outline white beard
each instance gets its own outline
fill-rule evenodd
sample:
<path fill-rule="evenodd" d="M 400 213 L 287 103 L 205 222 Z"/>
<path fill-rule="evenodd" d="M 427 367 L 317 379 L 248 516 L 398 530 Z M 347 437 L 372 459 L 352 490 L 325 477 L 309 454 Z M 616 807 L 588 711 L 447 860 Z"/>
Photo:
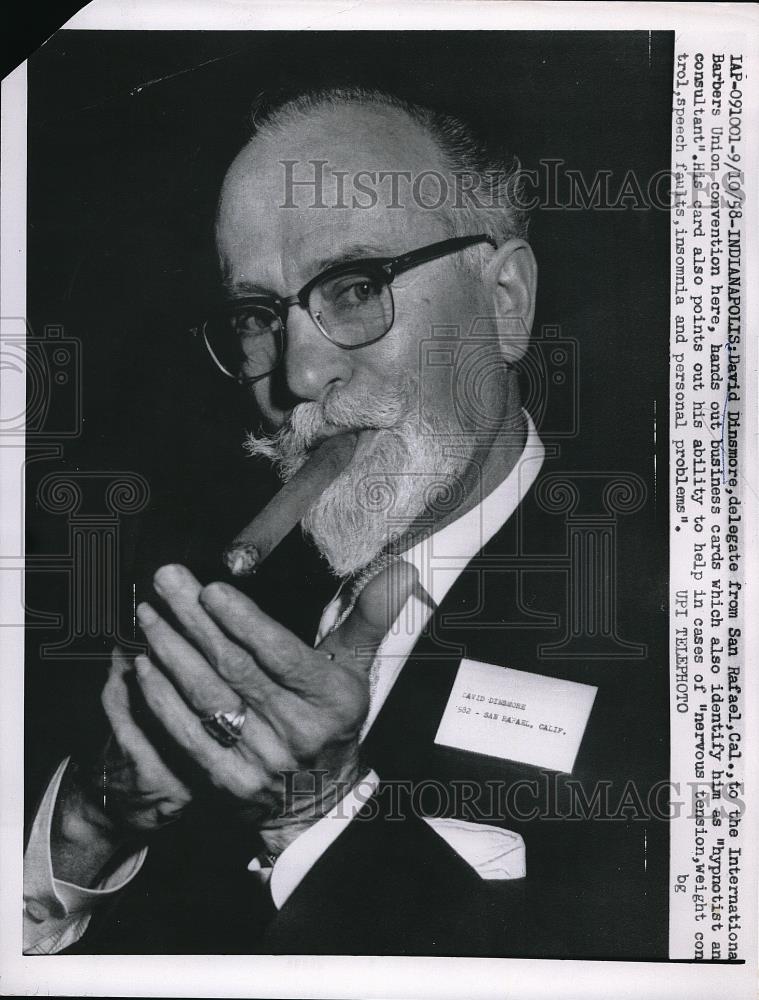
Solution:
<path fill-rule="evenodd" d="M 287 425 L 271 436 L 249 434 L 244 446 L 251 455 L 261 455 L 271 459 L 286 482 L 307 459 L 309 448 L 334 427 L 379 430 L 361 458 L 354 457 L 346 468 L 320 496 L 302 519 L 302 528 L 310 536 L 337 576 L 351 576 L 368 566 L 390 544 L 395 544 L 413 522 L 441 502 L 447 508 L 451 494 L 460 494 L 462 457 L 449 454 L 439 429 L 422 419 L 415 408 L 416 385 L 408 380 L 398 388 L 366 403 L 328 396 L 324 404 L 304 403 L 294 409 Z"/>
<path fill-rule="evenodd" d="M 338 576 L 352 575 L 365 567 L 389 545 L 397 543 L 412 523 L 423 514 L 434 501 L 436 488 L 444 493 L 450 490 L 450 480 L 457 477 L 461 460 L 446 454 L 439 436 L 432 432 L 420 434 L 419 421 L 413 418 L 392 429 L 380 432 L 366 455 L 357 461 L 352 461 L 311 507 L 301 523 Z"/>

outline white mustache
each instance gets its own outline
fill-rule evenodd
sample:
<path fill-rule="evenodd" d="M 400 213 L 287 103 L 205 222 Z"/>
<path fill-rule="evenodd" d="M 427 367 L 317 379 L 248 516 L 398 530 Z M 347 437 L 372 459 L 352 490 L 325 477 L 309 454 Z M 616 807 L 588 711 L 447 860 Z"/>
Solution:
<path fill-rule="evenodd" d="M 310 451 L 324 439 L 342 431 L 369 429 L 384 429 L 394 427 L 408 416 L 413 404 L 414 385 L 408 378 L 402 385 L 366 399 L 361 399 L 334 392 L 330 393 L 323 402 L 308 402 L 300 404 L 293 409 L 286 424 L 275 432 L 248 433 L 243 446 L 249 455 L 265 457 L 273 462 L 281 478 L 286 481 L 304 464 Z"/>

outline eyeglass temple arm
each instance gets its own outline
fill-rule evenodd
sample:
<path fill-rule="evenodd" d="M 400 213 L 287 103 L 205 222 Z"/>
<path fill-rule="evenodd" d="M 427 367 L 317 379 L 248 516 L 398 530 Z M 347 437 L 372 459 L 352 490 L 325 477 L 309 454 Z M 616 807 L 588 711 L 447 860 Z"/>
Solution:
<path fill-rule="evenodd" d="M 452 238 L 399 256 L 388 262 L 385 266 L 389 274 L 394 276 L 418 265 L 429 262 L 470 246 L 485 242 L 496 248 L 497 244 L 493 237 L 486 234 L 479 234 L 474 236 Z"/>

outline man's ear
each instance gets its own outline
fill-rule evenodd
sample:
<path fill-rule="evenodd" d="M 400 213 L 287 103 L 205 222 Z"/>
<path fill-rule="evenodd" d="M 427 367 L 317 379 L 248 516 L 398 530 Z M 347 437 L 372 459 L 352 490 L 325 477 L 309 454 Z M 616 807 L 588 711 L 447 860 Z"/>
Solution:
<path fill-rule="evenodd" d="M 496 249 L 487 263 L 485 271 L 486 286 L 492 298 L 502 354 L 507 362 L 513 363 L 521 359 L 527 349 L 534 316 L 537 281 L 537 264 L 530 246 L 524 239 L 512 238 Z"/>

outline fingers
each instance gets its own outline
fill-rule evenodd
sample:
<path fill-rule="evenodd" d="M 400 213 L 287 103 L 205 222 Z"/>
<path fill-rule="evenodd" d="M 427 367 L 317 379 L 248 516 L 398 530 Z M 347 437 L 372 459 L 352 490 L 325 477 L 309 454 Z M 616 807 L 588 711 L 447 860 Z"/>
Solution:
<path fill-rule="evenodd" d="M 138 656 L 134 661 L 134 674 L 131 662 L 118 647 L 113 651 L 111 671 L 103 693 L 103 700 L 118 746 L 127 762 L 150 780 L 148 784 L 164 788 L 170 786 L 174 798 L 179 797 L 184 805 L 190 798 L 190 790 L 184 782 L 168 769 L 161 754 L 145 735 L 132 716 L 127 678 L 135 675 L 145 705 L 168 736 L 213 785 L 238 797 L 246 798 L 263 784 L 263 776 L 280 768 L 286 770 L 292 767 L 291 759 L 283 752 L 280 740 L 268 720 L 249 710 L 238 754 L 231 748 L 221 746 L 207 733 L 198 714 L 190 710 L 171 682 L 147 656 Z M 116 770 L 111 778 L 115 785 Z"/>
<path fill-rule="evenodd" d="M 260 790 L 266 786 L 267 775 L 276 770 L 276 761 L 281 761 L 280 769 L 292 768 L 291 758 L 284 754 L 277 738 L 265 719 L 248 712 L 241 741 L 230 746 L 221 746 L 206 731 L 199 717 L 188 708 L 171 683 L 147 656 L 138 656 L 134 661 L 139 686 L 148 706 L 164 729 L 215 787 L 245 801 L 253 801 Z"/>
<path fill-rule="evenodd" d="M 236 710 L 239 705 L 239 697 L 188 640 L 179 634 L 146 602 L 137 607 L 138 621 L 150 646 L 151 654 L 161 665 L 177 686 L 193 709 L 203 715 L 217 710 L 228 711 Z"/>
<path fill-rule="evenodd" d="M 133 716 L 127 678 L 132 673 L 132 663 L 121 648 L 116 645 L 112 654 L 112 663 L 107 681 L 102 693 L 101 700 L 112 730 L 116 743 L 122 754 L 131 759 L 139 759 L 143 769 L 155 776 L 166 777 L 169 772 L 160 755 L 147 738 Z M 183 784 L 172 774 L 171 779 L 178 784 Z"/>
<path fill-rule="evenodd" d="M 224 759 L 225 750 L 215 743 L 205 732 L 197 714 L 191 711 L 169 680 L 156 668 L 147 656 L 138 656 L 135 660 L 135 669 L 139 686 L 149 707 L 168 734 L 184 749 L 203 770 L 210 774 L 226 769 L 229 761 Z"/>
<path fill-rule="evenodd" d="M 142 627 L 157 657 L 191 699 L 192 704 L 207 711 L 219 708 L 218 698 L 228 691 L 224 681 L 249 704 L 256 705 L 272 693 L 272 684 L 255 661 L 255 649 L 229 629 L 223 615 L 217 624 L 202 598 L 205 591 L 191 573 L 182 566 L 168 565 L 158 570 L 154 578 L 156 590 L 172 610 L 191 641 L 184 640 L 159 616 L 148 613 L 149 620 Z M 261 614 L 253 603 L 232 587 L 227 588 L 238 600 L 240 619 L 255 613 Z M 196 643 L 202 655 L 197 654 L 191 643 Z"/>
<path fill-rule="evenodd" d="M 372 656 L 401 612 L 418 583 L 419 578 L 418 569 L 402 560 L 393 563 L 372 579 L 364 588 L 352 612 L 339 628 L 324 640 L 318 649 L 333 652 L 338 656 Z"/>
<path fill-rule="evenodd" d="M 232 639 L 251 652 L 257 664 L 280 686 L 297 691 L 311 684 L 314 666 L 314 650 L 305 644 L 287 629 L 269 617 L 249 599 L 233 587 L 223 583 L 212 583 L 200 592 L 200 603 Z M 223 674 L 235 689 L 242 692 L 247 686 L 246 665 L 240 664 L 238 669 L 232 663 Z"/>
<path fill-rule="evenodd" d="M 127 678 L 132 669 L 132 663 L 118 645 L 112 652 L 112 663 L 107 680 L 101 695 L 101 702 L 117 742 L 122 751 L 129 755 L 145 752 L 149 754 L 153 752 L 148 741 L 133 718 Z"/>
<path fill-rule="evenodd" d="M 212 663 L 221 655 L 229 643 L 225 635 L 208 615 L 199 602 L 199 595 L 202 589 L 200 584 L 190 571 L 183 566 L 172 564 L 163 566 L 154 574 L 153 581 L 155 591 L 166 603 L 189 638 Z"/>

